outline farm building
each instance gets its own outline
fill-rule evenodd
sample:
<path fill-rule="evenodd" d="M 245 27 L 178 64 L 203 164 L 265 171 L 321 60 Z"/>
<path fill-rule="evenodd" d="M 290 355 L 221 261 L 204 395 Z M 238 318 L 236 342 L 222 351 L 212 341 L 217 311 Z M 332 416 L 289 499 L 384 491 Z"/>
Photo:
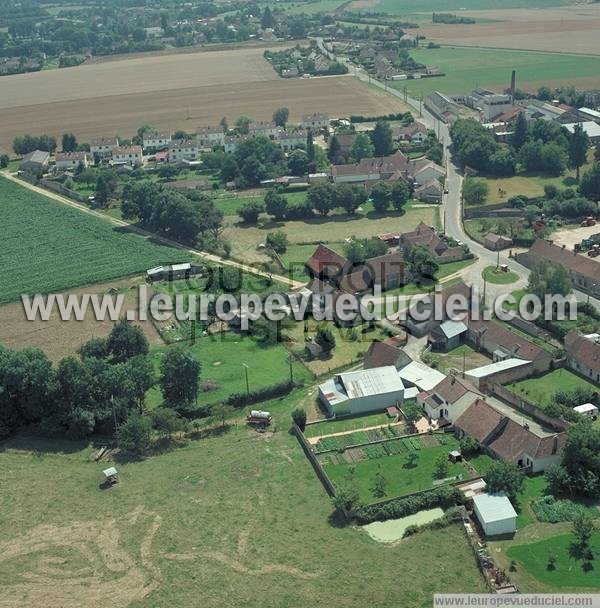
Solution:
<path fill-rule="evenodd" d="M 56 168 L 62 170 L 75 169 L 81 165 L 86 168 L 94 162 L 90 153 L 83 151 L 77 151 L 75 152 L 57 152 L 55 156 Z"/>
<path fill-rule="evenodd" d="M 508 327 L 495 321 L 488 321 L 467 319 L 468 328 L 467 339 L 479 349 L 483 350 L 493 357 L 494 361 L 499 361 L 511 358 L 516 358 L 532 362 L 534 371 L 540 373 L 547 371 L 551 368 L 553 359 L 552 353 L 533 343 L 517 334 Z"/>
<path fill-rule="evenodd" d="M 576 125 L 579 124 L 581 125 L 584 132 L 588 135 L 589 141 L 593 144 L 597 143 L 600 139 L 600 124 L 592 121 L 588 121 L 581 123 L 570 123 L 562 125 L 571 133 L 573 133 Z"/>
<path fill-rule="evenodd" d="M 188 263 L 183 263 L 177 264 L 156 267 L 146 271 L 146 277 L 149 282 L 162 281 L 170 281 L 192 277 L 202 274 L 203 270 L 202 266 L 195 265 Z"/>
<path fill-rule="evenodd" d="M 507 248 L 512 246 L 513 242 L 511 238 L 493 233 L 489 232 L 486 236 L 484 241 L 485 247 L 493 251 L 499 251 Z"/>
<path fill-rule="evenodd" d="M 47 151 L 35 150 L 25 155 L 21 161 L 19 167 L 20 170 L 26 173 L 31 173 L 36 174 L 41 173 L 46 170 L 49 162 L 50 155 Z"/>
<path fill-rule="evenodd" d="M 467 327 L 462 321 L 454 320 L 447 320 L 438 327 L 433 329 L 428 338 L 428 342 L 434 351 L 447 351 L 456 348 L 461 342 L 466 335 L 467 331 Z"/>
<path fill-rule="evenodd" d="M 516 533 L 516 526 L 517 514 L 509 499 L 503 494 L 495 494 L 481 493 L 473 497 L 474 512 L 486 536 L 496 536 Z"/>
<path fill-rule="evenodd" d="M 531 375 L 533 371 L 533 367 L 532 362 L 523 359 L 515 358 L 509 358 L 469 370 L 465 374 L 466 378 L 474 384 L 478 389 L 483 391 L 487 389 L 490 384 L 505 384 L 515 382 Z"/>
<path fill-rule="evenodd" d="M 573 284 L 573 288 L 583 291 L 592 295 L 600 295 L 600 262 L 586 256 L 573 252 L 541 239 L 537 239 L 528 251 L 516 255 L 516 260 L 528 268 L 533 268 L 540 259 L 546 259 L 565 268 L 569 274 Z"/>
<path fill-rule="evenodd" d="M 353 414 L 360 414 L 368 412 L 383 411 L 389 407 L 402 405 L 404 398 L 404 385 L 394 365 L 370 369 L 337 374 L 319 386 L 319 397 L 320 401 L 329 415 L 333 416 Z"/>
<path fill-rule="evenodd" d="M 431 390 L 441 382 L 445 377 L 445 375 L 419 361 L 412 361 L 407 365 L 399 369 L 398 373 L 403 382 L 408 386 L 414 386 L 420 391 L 426 391 Z"/>
<path fill-rule="evenodd" d="M 368 350 L 364 357 L 363 364 L 365 369 L 369 369 L 386 366 L 393 366 L 398 369 L 407 365 L 411 362 L 411 358 L 402 349 L 385 342 L 373 341 L 370 345 Z"/>

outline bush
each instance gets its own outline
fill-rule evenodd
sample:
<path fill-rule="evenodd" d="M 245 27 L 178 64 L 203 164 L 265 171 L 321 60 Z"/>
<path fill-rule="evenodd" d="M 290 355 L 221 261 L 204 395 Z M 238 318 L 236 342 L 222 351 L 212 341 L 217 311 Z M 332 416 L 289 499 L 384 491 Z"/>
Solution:
<path fill-rule="evenodd" d="M 299 427 L 302 432 L 304 432 L 306 425 L 307 414 L 305 410 L 301 408 L 297 408 L 292 411 L 292 418 L 295 424 Z"/>
<path fill-rule="evenodd" d="M 238 409 L 261 401 L 265 401 L 288 394 L 294 388 L 294 384 L 289 381 L 272 385 L 247 393 L 235 393 L 230 395 L 227 400 L 227 403 Z"/>
<path fill-rule="evenodd" d="M 556 523 L 564 521 L 573 521 L 579 515 L 590 511 L 585 505 L 579 504 L 567 499 L 557 499 L 552 496 L 545 496 L 540 499 L 532 503 L 532 507 L 537 519 L 541 522 L 552 523 Z"/>
<path fill-rule="evenodd" d="M 377 504 L 360 506 L 355 510 L 356 519 L 359 524 L 363 524 L 395 518 L 402 518 L 422 510 L 438 507 L 444 509 L 465 503 L 465 497 L 458 489 L 452 486 L 444 486 L 427 492 L 403 498 L 399 498 Z"/>

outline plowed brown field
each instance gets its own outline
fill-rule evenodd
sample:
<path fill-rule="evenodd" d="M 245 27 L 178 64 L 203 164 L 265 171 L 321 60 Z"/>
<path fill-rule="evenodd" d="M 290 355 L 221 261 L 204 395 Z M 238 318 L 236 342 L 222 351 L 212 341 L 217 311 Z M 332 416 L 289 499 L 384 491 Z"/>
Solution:
<path fill-rule="evenodd" d="M 236 50 L 141 57 L 81 66 L 67 69 L 6 77 L 2 77 L 0 95 L 0 150 L 10 150 L 14 136 L 26 133 L 48 133 L 58 137 L 66 131 L 74 132 L 81 141 L 96 135 L 132 135 L 140 125 L 150 124 L 156 128 L 193 131 L 198 125 L 215 124 L 225 115 L 231 123 L 239 114 L 247 114 L 256 119 L 270 119 L 275 107 L 286 106 L 290 109 L 290 121 L 298 120 L 302 114 L 315 111 L 327 112 L 334 116 L 353 114 L 379 114 L 406 109 L 402 103 L 347 76 L 288 80 L 280 79 L 262 55 L 263 49 Z"/>

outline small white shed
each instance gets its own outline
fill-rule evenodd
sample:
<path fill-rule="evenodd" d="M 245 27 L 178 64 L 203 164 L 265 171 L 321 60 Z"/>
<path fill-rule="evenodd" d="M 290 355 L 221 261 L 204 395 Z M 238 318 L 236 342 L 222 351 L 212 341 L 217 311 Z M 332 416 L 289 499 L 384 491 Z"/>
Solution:
<path fill-rule="evenodd" d="M 474 511 L 486 536 L 493 536 L 509 534 L 516 532 L 516 524 L 517 514 L 508 498 L 503 494 L 494 494 L 482 493 L 473 497 Z"/>
<path fill-rule="evenodd" d="M 581 415 L 592 417 L 598 417 L 598 407 L 597 407 L 591 403 L 587 403 L 573 407 L 574 411 L 575 411 Z"/>

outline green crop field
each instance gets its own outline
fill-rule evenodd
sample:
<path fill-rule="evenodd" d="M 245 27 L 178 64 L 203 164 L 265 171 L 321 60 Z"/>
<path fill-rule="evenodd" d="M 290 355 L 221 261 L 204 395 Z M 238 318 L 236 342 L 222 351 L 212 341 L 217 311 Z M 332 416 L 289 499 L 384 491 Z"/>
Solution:
<path fill-rule="evenodd" d="M 461 526 L 425 532 L 389 547 L 376 542 L 359 528 L 331 525 L 332 505 L 294 436 L 288 433 L 290 413 L 304 394 L 261 405 L 273 413 L 279 432 L 259 434 L 238 423 L 227 432 L 209 434 L 145 459 L 116 462 L 121 482 L 109 490 L 100 489 L 101 471 L 112 462 L 90 462 L 93 445 L 19 437 L 1 443 L 3 470 L 0 498 L 0 595 L 5 605 L 38 608 L 65 606 L 144 608 L 163 606 L 224 608 L 239 607 L 325 606 L 331 608 L 362 606 L 417 608 L 431 605 L 433 592 L 485 592 L 484 584 Z M 435 564 L 435 576 L 431 576 L 431 564 Z"/>
<path fill-rule="evenodd" d="M 31 191 L 0 177 L 0 202 L 2 213 L 3 246 L 0 252 L 0 266 L 3 270 L 4 278 L 0 284 L 0 303 L 15 300 L 23 293 L 31 294 L 65 290 L 73 287 L 135 273 L 159 264 L 187 260 L 191 257 L 183 251 L 154 243 L 145 237 L 115 227 L 99 218 L 86 214 Z"/>
<path fill-rule="evenodd" d="M 498 0 L 401 0 L 381 0 L 368 10 L 388 13 L 405 15 L 411 12 L 436 11 L 438 12 L 449 11 L 457 11 L 461 9 L 477 10 L 484 9 L 532 8 L 542 8 L 556 6 L 560 6 L 565 4 L 564 0 L 505 0 L 501 2 Z"/>
<path fill-rule="evenodd" d="M 476 87 L 486 87 L 499 91 L 509 86 L 511 70 L 516 69 L 518 86 L 524 89 L 530 82 L 538 86 L 545 82 L 570 81 L 579 78 L 597 78 L 600 86 L 600 57 L 582 56 L 565 54 L 493 49 L 446 47 L 436 49 L 421 49 L 411 50 L 411 56 L 417 61 L 429 66 L 438 66 L 446 76 L 396 82 L 391 85 L 401 91 L 406 86 L 412 95 L 427 94 L 436 89 L 449 94 L 467 93 Z"/>

